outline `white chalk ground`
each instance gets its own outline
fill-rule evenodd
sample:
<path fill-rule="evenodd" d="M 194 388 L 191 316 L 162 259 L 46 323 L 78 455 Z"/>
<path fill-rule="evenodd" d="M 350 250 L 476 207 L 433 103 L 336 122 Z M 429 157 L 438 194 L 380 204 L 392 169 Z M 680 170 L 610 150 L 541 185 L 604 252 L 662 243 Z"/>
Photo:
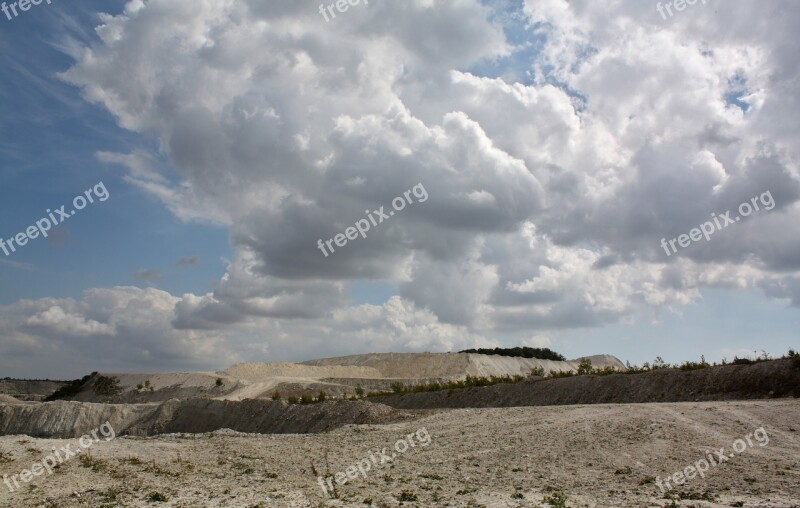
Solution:
<path fill-rule="evenodd" d="M 435 507 L 551 507 L 559 491 L 567 496 L 567 507 L 800 507 L 800 399 L 737 402 L 468 409 L 440 412 L 419 420 L 384 426 L 352 426 L 324 435 L 249 435 L 220 432 L 210 435 L 172 435 L 143 439 L 124 438 L 96 444 L 91 452 L 95 467 L 75 457 L 50 476 L 36 477 L 20 491 L 11 493 L 0 483 L 0 507 L 92 507 L 135 506 L 214 507 L 401 506 Z M 411 448 L 381 470 L 374 470 L 338 489 L 339 499 L 326 499 L 312 470 L 341 472 L 379 448 L 392 448 L 398 439 L 425 426 L 432 439 L 430 445 Z M 753 446 L 678 489 L 686 497 L 704 497 L 710 500 L 668 500 L 651 481 L 655 476 L 666 477 L 702 459 L 707 451 L 725 449 L 725 454 L 733 453 L 733 443 L 764 426 L 770 443 L 763 447 L 752 437 Z M 20 436 L 0 437 L 0 472 L 14 474 L 43 458 L 53 446 L 62 446 L 75 440 L 43 440 Z M 157 493 L 166 496 L 167 502 L 149 501 Z"/>

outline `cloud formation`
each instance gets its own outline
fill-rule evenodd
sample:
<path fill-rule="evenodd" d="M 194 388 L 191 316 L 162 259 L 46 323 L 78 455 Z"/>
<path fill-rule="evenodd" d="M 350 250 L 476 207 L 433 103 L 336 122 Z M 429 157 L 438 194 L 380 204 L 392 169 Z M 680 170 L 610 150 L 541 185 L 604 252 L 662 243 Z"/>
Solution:
<path fill-rule="evenodd" d="M 128 182 L 157 197 L 180 219 L 227 225 L 236 254 L 212 293 L 177 297 L 156 290 L 96 289 L 70 305 L 84 314 L 40 301 L 11 306 L 5 319 L 20 347 L 37 348 L 49 340 L 46 323 L 59 323 L 77 335 L 122 338 L 141 355 L 161 352 L 191 363 L 215 358 L 224 342 L 301 356 L 374 350 L 441 350 L 502 342 L 550 344 L 549 331 L 609 324 L 677 308 L 698 299 L 701 288 L 753 288 L 800 306 L 800 238 L 790 234 L 800 218 L 798 66 L 800 7 L 795 1 L 714 3 L 663 20 L 650 3 L 528 0 L 516 15 L 525 19 L 525 45 L 510 43 L 504 2 L 469 0 L 374 2 L 328 24 L 307 3 L 248 0 L 132 0 L 119 16 L 104 15 L 95 40 L 62 78 L 80 88 L 85 99 L 110 111 L 122 127 L 157 142 L 161 153 L 99 153 L 100 160 L 124 166 Z M 325 259 L 315 247 L 318 238 L 328 238 L 420 181 L 431 195 L 425 205 L 411 208 L 340 255 Z M 777 208 L 669 258 L 658 244 L 768 189 Z M 382 306 L 351 306 L 348 285 L 363 278 L 398 283 L 400 294 Z M 136 312 L 104 320 L 93 317 L 108 304 L 94 295 L 105 292 L 159 311 L 155 322 L 136 329 Z M 488 62 L 505 69 L 497 74 L 480 73 Z M 189 357 L 179 352 L 181 342 L 197 346 Z M 177 174 L 162 174 L 165 159 Z M 115 319 L 124 319 L 131 327 L 124 332 Z"/>

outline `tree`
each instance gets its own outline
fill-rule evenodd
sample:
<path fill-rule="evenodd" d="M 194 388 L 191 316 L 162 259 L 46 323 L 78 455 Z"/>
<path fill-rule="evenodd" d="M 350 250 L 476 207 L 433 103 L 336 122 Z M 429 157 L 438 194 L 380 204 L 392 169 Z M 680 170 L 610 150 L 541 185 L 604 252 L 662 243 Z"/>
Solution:
<path fill-rule="evenodd" d="M 586 375 L 591 374 L 593 369 L 591 359 L 585 358 L 580 360 L 578 368 L 578 375 Z"/>

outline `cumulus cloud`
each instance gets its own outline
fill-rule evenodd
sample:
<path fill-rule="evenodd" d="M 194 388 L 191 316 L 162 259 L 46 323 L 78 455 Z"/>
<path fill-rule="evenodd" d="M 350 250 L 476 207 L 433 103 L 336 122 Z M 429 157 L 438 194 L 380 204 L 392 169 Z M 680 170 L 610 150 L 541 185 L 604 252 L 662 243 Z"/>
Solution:
<path fill-rule="evenodd" d="M 99 153 L 100 160 L 124 166 L 128 182 L 160 199 L 182 221 L 210 221 L 229 227 L 235 256 L 212 292 L 202 295 L 147 294 L 163 302 L 160 338 L 233 335 L 257 326 L 272 350 L 294 351 L 301 356 L 368 349 L 445 349 L 503 341 L 551 344 L 546 330 L 598 326 L 680 307 L 696 300 L 702 287 L 752 287 L 797 304 L 800 238 L 788 234 L 800 218 L 797 37 L 800 8 L 795 2 L 742 0 L 734 6 L 712 1 L 664 21 L 651 4 L 634 1 L 528 0 L 517 15 L 525 19 L 527 44 L 511 45 L 503 29 L 505 3 L 473 0 L 377 2 L 325 24 L 314 7 L 300 2 L 262 2 L 254 0 L 135 0 L 118 16 L 103 15 L 98 37 L 61 77 L 116 117 L 121 126 L 157 142 L 159 153 Z M 769 189 L 777 207 L 669 258 L 661 251 L 660 238 L 672 238 Z M 316 240 L 332 236 L 421 181 L 431 196 L 328 259 L 317 250 Z M 362 279 L 393 281 L 401 291 L 383 306 L 349 307 L 348 285 Z M 75 331 L 93 326 L 63 312 Z M 489 62 L 510 72 L 481 73 Z M 323 345 L 330 338 L 346 344 Z"/>

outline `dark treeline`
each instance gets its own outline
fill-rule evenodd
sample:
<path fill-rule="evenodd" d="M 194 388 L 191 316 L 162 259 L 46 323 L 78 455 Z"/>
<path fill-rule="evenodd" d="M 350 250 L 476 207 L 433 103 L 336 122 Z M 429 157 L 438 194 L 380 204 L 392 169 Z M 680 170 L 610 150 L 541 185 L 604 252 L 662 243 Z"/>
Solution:
<path fill-rule="evenodd" d="M 544 360 L 563 361 L 567 361 L 564 356 L 547 348 L 515 347 L 513 348 L 476 349 L 471 349 L 460 351 L 460 353 L 470 353 L 490 355 L 496 355 L 513 357 L 532 358 Z"/>

